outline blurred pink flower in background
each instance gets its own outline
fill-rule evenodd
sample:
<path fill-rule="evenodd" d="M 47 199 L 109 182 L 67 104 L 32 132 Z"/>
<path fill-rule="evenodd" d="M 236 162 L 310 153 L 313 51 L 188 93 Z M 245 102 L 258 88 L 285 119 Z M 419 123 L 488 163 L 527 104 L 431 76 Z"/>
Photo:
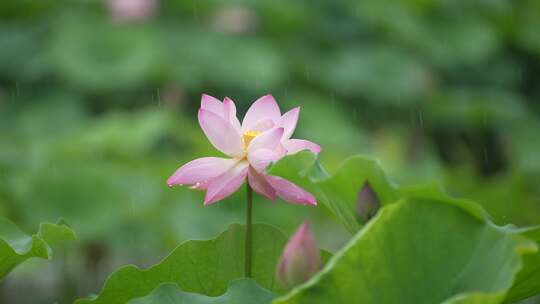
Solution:
<path fill-rule="evenodd" d="M 291 288 L 305 282 L 317 272 L 319 271 L 322 265 L 320 252 L 310 228 L 309 224 L 306 220 L 290 239 L 285 248 L 278 264 L 276 277 L 278 282 L 282 287 Z"/>
<path fill-rule="evenodd" d="M 298 120 L 300 108 L 295 108 L 282 115 L 274 97 L 270 95 L 265 95 L 254 102 L 247 112 L 241 125 L 236 115 L 236 107 L 234 102 L 226 96 L 223 102 L 209 95 L 203 95 L 198 115 L 199 123 L 205 134 L 214 147 L 231 158 L 209 157 L 199 158 L 188 163 L 177 170 L 167 181 L 168 186 L 179 185 L 189 185 L 194 189 L 206 190 L 204 201 L 205 206 L 214 203 L 227 197 L 236 191 L 246 179 L 254 191 L 273 201 L 278 197 L 288 202 L 296 204 L 307 204 L 316 205 L 316 200 L 314 196 L 291 182 L 279 177 L 265 174 L 265 169 L 272 162 L 276 161 L 289 154 L 293 154 L 302 150 L 309 150 L 315 153 L 319 153 L 321 149 L 319 145 L 309 141 L 300 139 L 291 139 Z"/>
<path fill-rule="evenodd" d="M 113 21 L 119 22 L 138 21 L 142 21 L 150 19 L 155 13 L 158 4 L 158 0 L 106 0 L 107 5 L 108 9 Z"/>
<path fill-rule="evenodd" d="M 212 20 L 212 24 L 215 29 L 222 32 L 232 34 L 240 34 L 244 33 L 253 32 L 256 28 L 258 21 L 257 15 L 254 10 L 246 7 L 236 6 L 235 8 L 234 6 L 221 9 L 213 16 Z"/>

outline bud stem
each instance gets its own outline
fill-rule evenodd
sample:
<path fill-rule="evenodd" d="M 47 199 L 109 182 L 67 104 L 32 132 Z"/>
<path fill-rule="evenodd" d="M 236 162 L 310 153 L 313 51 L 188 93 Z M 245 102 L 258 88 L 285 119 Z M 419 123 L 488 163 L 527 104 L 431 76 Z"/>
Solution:
<path fill-rule="evenodd" d="M 245 277 L 250 278 L 252 277 L 251 269 L 252 259 L 252 215 L 253 195 L 253 191 L 249 184 L 246 181 L 246 203 L 247 201 L 246 210 L 246 223 L 245 246 Z"/>

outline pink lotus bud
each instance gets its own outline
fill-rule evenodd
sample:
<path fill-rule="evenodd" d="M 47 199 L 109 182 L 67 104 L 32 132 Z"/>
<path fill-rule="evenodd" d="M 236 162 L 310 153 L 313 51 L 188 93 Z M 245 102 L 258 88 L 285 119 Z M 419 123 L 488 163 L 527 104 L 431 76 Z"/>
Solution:
<path fill-rule="evenodd" d="M 279 262 L 277 272 L 277 278 L 278 282 L 282 287 L 291 288 L 306 281 L 319 271 L 322 265 L 320 253 L 314 237 L 309 227 L 309 223 L 305 221 L 290 239 L 284 250 Z"/>
<path fill-rule="evenodd" d="M 366 181 L 363 186 L 361 190 L 358 194 L 357 201 L 357 217 L 364 223 L 370 220 L 377 212 L 380 207 L 380 204 L 377 195 L 373 190 L 367 181 Z"/>

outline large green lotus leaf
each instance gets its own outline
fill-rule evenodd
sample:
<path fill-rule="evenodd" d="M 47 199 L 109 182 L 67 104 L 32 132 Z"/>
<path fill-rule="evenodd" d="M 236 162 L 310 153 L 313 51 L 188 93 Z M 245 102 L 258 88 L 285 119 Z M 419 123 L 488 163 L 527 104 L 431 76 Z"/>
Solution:
<path fill-rule="evenodd" d="M 39 231 L 35 234 L 30 236 L 21 231 L 17 226 L 6 218 L 0 217 L 0 280 L 3 278 L 17 266 L 26 260 L 33 257 L 48 259 L 52 258 L 52 250 L 50 246 L 56 244 L 66 241 L 75 239 L 75 233 L 68 225 L 61 221 L 56 224 L 48 223 L 44 223 L 40 224 Z"/>
<path fill-rule="evenodd" d="M 456 199 L 449 196 L 440 184 L 436 183 L 429 183 L 425 184 L 421 184 L 405 186 L 400 186 L 398 190 L 400 197 L 412 200 L 418 199 L 425 200 L 442 200 L 461 207 L 472 215 L 480 219 L 485 219 L 490 217 L 488 213 L 482 208 L 482 206 L 475 202 L 467 199 Z"/>
<path fill-rule="evenodd" d="M 108 278 L 102 291 L 97 297 L 77 300 L 77 304 L 90 303 L 125 303 L 130 300 L 148 295 L 153 290 L 163 283 L 174 283 L 185 292 L 193 292 L 210 296 L 217 296 L 223 294 L 227 289 L 229 282 L 244 276 L 244 252 L 245 226 L 234 224 L 215 239 L 202 241 L 198 240 L 187 241 L 180 245 L 170 254 L 159 263 L 146 270 L 142 270 L 132 265 L 125 266 L 116 271 Z M 274 279 L 276 265 L 287 240 L 286 236 L 279 230 L 271 226 L 257 223 L 253 228 L 253 249 L 252 269 L 253 279 L 264 288 L 273 291 L 278 291 L 279 289 Z"/>
<path fill-rule="evenodd" d="M 354 233 L 359 230 L 362 224 L 356 213 L 358 195 L 364 185 L 367 181 L 377 195 L 381 205 L 397 202 L 399 195 L 395 186 L 390 182 L 376 160 L 361 156 L 354 156 L 344 161 L 333 175 L 328 175 L 319 162 L 316 155 L 308 151 L 303 151 L 296 154 L 285 157 L 267 169 L 269 174 L 280 176 L 295 183 L 314 194 L 318 200 L 328 207 L 338 218 L 350 232 Z"/>
<path fill-rule="evenodd" d="M 321 272 L 306 283 L 280 299 L 275 300 L 273 304 L 311 303 L 350 303 L 352 298 L 357 303 L 369 304 L 412 303 L 419 304 L 426 303 L 502 303 L 522 265 L 522 254 L 536 252 L 537 245 L 513 230 L 495 226 L 478 213 L 474 203 L 460 200 L 429 198 L 410 198 L 384 207 L 347 245 L 330 260 Z"/>
<path fill-rule="evenodd" d="M 513 285 L 508 294 L 505 302 L 512 303 L 540 293 L 540 254 L 538 251 L 537 253 L 524 256 L 524 266 L 518 274 Z M 534 241 L 540 244 L 540 227 L 533 227 L 535 228 L 525 229 L 520 233 L 525 236 Z"/>
<path fill-rule="evenodd" d="M 217 297 L 210 297 L 203 295 L 185 292 L 181 290 L 175 285 L 170 283 L 161 285 L 153 291 L 147 296 L 127 302 L 130 304 L 212 304 L 239 304 L 243 303 L 248 304 L 265 304 L 270 303 L 275 296 L 270 292 L 257 285 L 253 280 L 247 279 L 239 279 L 231 283 L 226 293 Z"/>

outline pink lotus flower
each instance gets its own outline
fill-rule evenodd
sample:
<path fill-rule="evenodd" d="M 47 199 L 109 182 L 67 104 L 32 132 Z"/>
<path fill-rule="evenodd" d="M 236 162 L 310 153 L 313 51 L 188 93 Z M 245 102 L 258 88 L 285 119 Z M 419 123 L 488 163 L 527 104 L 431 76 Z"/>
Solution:
<path fill-rule="evenodd" d="M 314 237 L 309 227 L 309 223 L 305 221 L 290 239 L 286 246 L 278 264 L 277 273 L 276 277 L 278 282 L 282 287 L 291 288 L 305 282 L 321 269 L 322 264 L 319 250 Z"/>
<path fill-rule="evenodd" d="M 214 203 L 227 197 L 236 191 L 247 178 L 250 186 L 258 193 L 269 199 L 274 200 L 279 197 L 288 202 L 296 204 L 307 204 L 316 205 L 316 200 L 313 195 L 294 184 L 282 178 L 266 174 L 265 169 L 270 163 L 278 160 L 286 155 L 295 153 L 306 149 L 316 153 L 320 153 L 320 146 L 310 141 L 298 139 L 290 139 L 298 120 L 300 109 L 297 107 L 281 115 L 279 107 L 272 95 L 266 95 L 258 99 L 248 110 L 241 125 L 236 115 L 236 107 L 233 101 L 226 97 L 223 102 L 211 96 L 203 94 L 198 115 L 200 125 L 205 134 L 214 147 L 231 158 L 207 157 L 196 159 L 179 168 L 167 181 L 168 186 L 179 185 L 189 185 L 194 189 L 206 190 L 204 201 L 205 206 Z"/>

